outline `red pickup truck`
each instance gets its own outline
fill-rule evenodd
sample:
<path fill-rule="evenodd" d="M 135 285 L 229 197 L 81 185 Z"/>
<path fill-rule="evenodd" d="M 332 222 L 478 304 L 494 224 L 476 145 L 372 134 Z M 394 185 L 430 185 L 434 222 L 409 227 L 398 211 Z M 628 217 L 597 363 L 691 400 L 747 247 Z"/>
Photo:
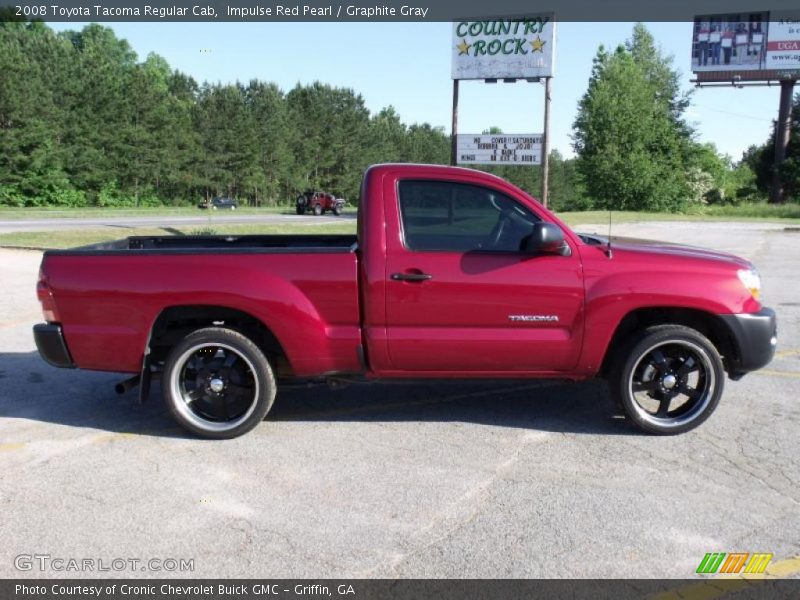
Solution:
<path fill-rule="evenodd" d="M 750 262 L 724 253 L 683 246 L 576 234 L 529 195 L 500 178 L 479 171 L 439 166 L 391 164 L 368 168 L 363 180 L 357 235 L 131 237 L 120 241 L 45 253 L 37 289 L 46 322 L 33 328 L 41 357 L 56 366 L 136 374 L 121 389 L 138 383 L 145 398 L 153 375 L 159 375 L 164 398 L 177 422 L 200 437 L 228 438 L 244 434 L 263 420 L 273 404 L 278 383 L 286 380 L 522 378 L 608 379 L 611 395 L 633 424 L 650 433 L 673 434 L 690 430 L 708 418 L 720 400 L 726 375 L 733 380 L 770 362 L 776 346 L 776 314 L 760 304 L 760 280 Z"/>

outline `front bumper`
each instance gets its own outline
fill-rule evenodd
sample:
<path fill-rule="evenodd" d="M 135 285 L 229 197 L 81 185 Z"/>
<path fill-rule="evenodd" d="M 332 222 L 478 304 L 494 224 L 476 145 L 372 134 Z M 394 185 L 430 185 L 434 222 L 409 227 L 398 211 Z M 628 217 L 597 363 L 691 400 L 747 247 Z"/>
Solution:
<path fill-rule="evenodd" d="M 34 324 L 33 333 L 35 342 L 40 355 L 46 362 L 56 367 L 67 368 L 75 368 L 64 338 L 61 326 L 58 324 L 43 324 Z"/>
<path fill-rule="evenodd" d="M 774 310 L 764 307 L 758 313 L 743 314 L 719 315 L 727 326 L 735 346 L 735 352 L 733 356 L 728 357 L 730 375 L 735 378 L 748 372 L 762 368 L 772 360 L 775 352 L 777 341 L 777 329 L 776 316 Z"/>

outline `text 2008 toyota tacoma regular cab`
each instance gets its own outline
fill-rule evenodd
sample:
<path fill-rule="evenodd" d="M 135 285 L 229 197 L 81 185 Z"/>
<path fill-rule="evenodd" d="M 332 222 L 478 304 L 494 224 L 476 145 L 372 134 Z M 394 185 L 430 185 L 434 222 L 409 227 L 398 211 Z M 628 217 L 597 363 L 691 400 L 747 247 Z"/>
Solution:
<path fill-rule="evenodd" d="M 164 398 L 178 423 L 201 437 L 230 438 L 256 427 L 271 408 L 279 381 L 294 378 L 562 378 L 576 380 L 600 376 L 609 380 L 611 393 L 632 423 L 649 433 L 674 434 L 696 427 L 712 413 L 721 398 L 725 376 L 735 379 L 770 362 L 777 342 L 775 312 L 760 305 L 760 278 L 748 261 L 723 253 L 682 246 L 615 239 L 612 246 L 605 240 L 575 233 L 523 191 L 492 175 L 467 169 L 416 165 L 379 165 L 365 172 L 356 235 L 140 237 L 64 251 L 46 252 L 37 289 L 47 323 L 33 328 L 38 349 L 47 362 L 59 366 L 138 374 L 145 396 L 153 373 L 160 373 Z"/>

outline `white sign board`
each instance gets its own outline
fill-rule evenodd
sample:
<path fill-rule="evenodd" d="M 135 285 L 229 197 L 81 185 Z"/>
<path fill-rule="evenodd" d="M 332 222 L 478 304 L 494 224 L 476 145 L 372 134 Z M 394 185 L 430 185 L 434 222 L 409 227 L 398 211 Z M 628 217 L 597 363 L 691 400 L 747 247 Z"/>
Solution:
<path fill-rule="evenodd" d="M 753 80 L 778 78 L 800 71 L 800 19 L 797 11 L 778 11 L 741 14 L 727 14 L 695 17 L 692 44 L 692 70 L 697 73 L 720 72 Z"/>
<path fill-rule="evenodd" d="M 554 72 L 555 42 L 555 23 L 551 14 L 524 18 L 486 21 L 458 21 L 453 23 L 452 54 L 452 79 L 534 78 L 552 76 Z"/>
<path fill-rule="evenodd" d="M 779 71 L 800 69 L 800 21 L 797 17 L 797 11 L 786 15 L 776 12 L 770 15 L 765 62 L 765 69 Z"/>
<path fill-rule="evenodd" d="M 539 134 L 457 134 L 457 164 L 510 165 L 541 165 L 543 135 Z"/>

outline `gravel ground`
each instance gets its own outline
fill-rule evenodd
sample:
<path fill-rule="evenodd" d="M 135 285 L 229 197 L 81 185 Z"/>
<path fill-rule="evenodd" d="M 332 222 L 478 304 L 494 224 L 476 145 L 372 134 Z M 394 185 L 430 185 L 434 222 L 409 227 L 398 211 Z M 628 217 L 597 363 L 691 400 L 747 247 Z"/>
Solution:
<path fill-rule="evenodd" d="M 754 260 L 762 273 L 767 303 L 779 313 L 779 354 L 770 366 L 737 382 L 729 382 L 719 409 L 703 427 L 675 438 L 640 435 L 614 413 L 603 384 L 592 381 L 571 385 L 536 382 L 365 385 L 336 391 L 320 388 L 281 391 L 269 420 L 243 438 L 224 442 L 201 441 L 184 436 L 167 415 L 157 390 L 147 406 L 137 406 L 134 392 L 120 398 L 112 392 L 119 375 L 54 369 L 42 362 L 35 351 L 30 327 L 41 318 L 34 291 L 39 253 L 0 250 L 0 279 L 4 289 L 0 318 L 0 576 L 93 576 L 89 574 L 16 570 L 15 557 L 24 553 L 66 558 L 194 559 L 194 572 L 121 571 L 118 576 L 275 577 L 691 577 L 706 552 L 771 552 L 784 565 L 800 553 L 800 445 L 797 391 L 800 374 L 800 285 L 797 275 L 800 234 L 751 223 L 678 223 L 614 225 L 614 234 L 690 243 L 734 252 Z M 796 577 L 800 568 L 785 568 L 783 573 Z"/>

